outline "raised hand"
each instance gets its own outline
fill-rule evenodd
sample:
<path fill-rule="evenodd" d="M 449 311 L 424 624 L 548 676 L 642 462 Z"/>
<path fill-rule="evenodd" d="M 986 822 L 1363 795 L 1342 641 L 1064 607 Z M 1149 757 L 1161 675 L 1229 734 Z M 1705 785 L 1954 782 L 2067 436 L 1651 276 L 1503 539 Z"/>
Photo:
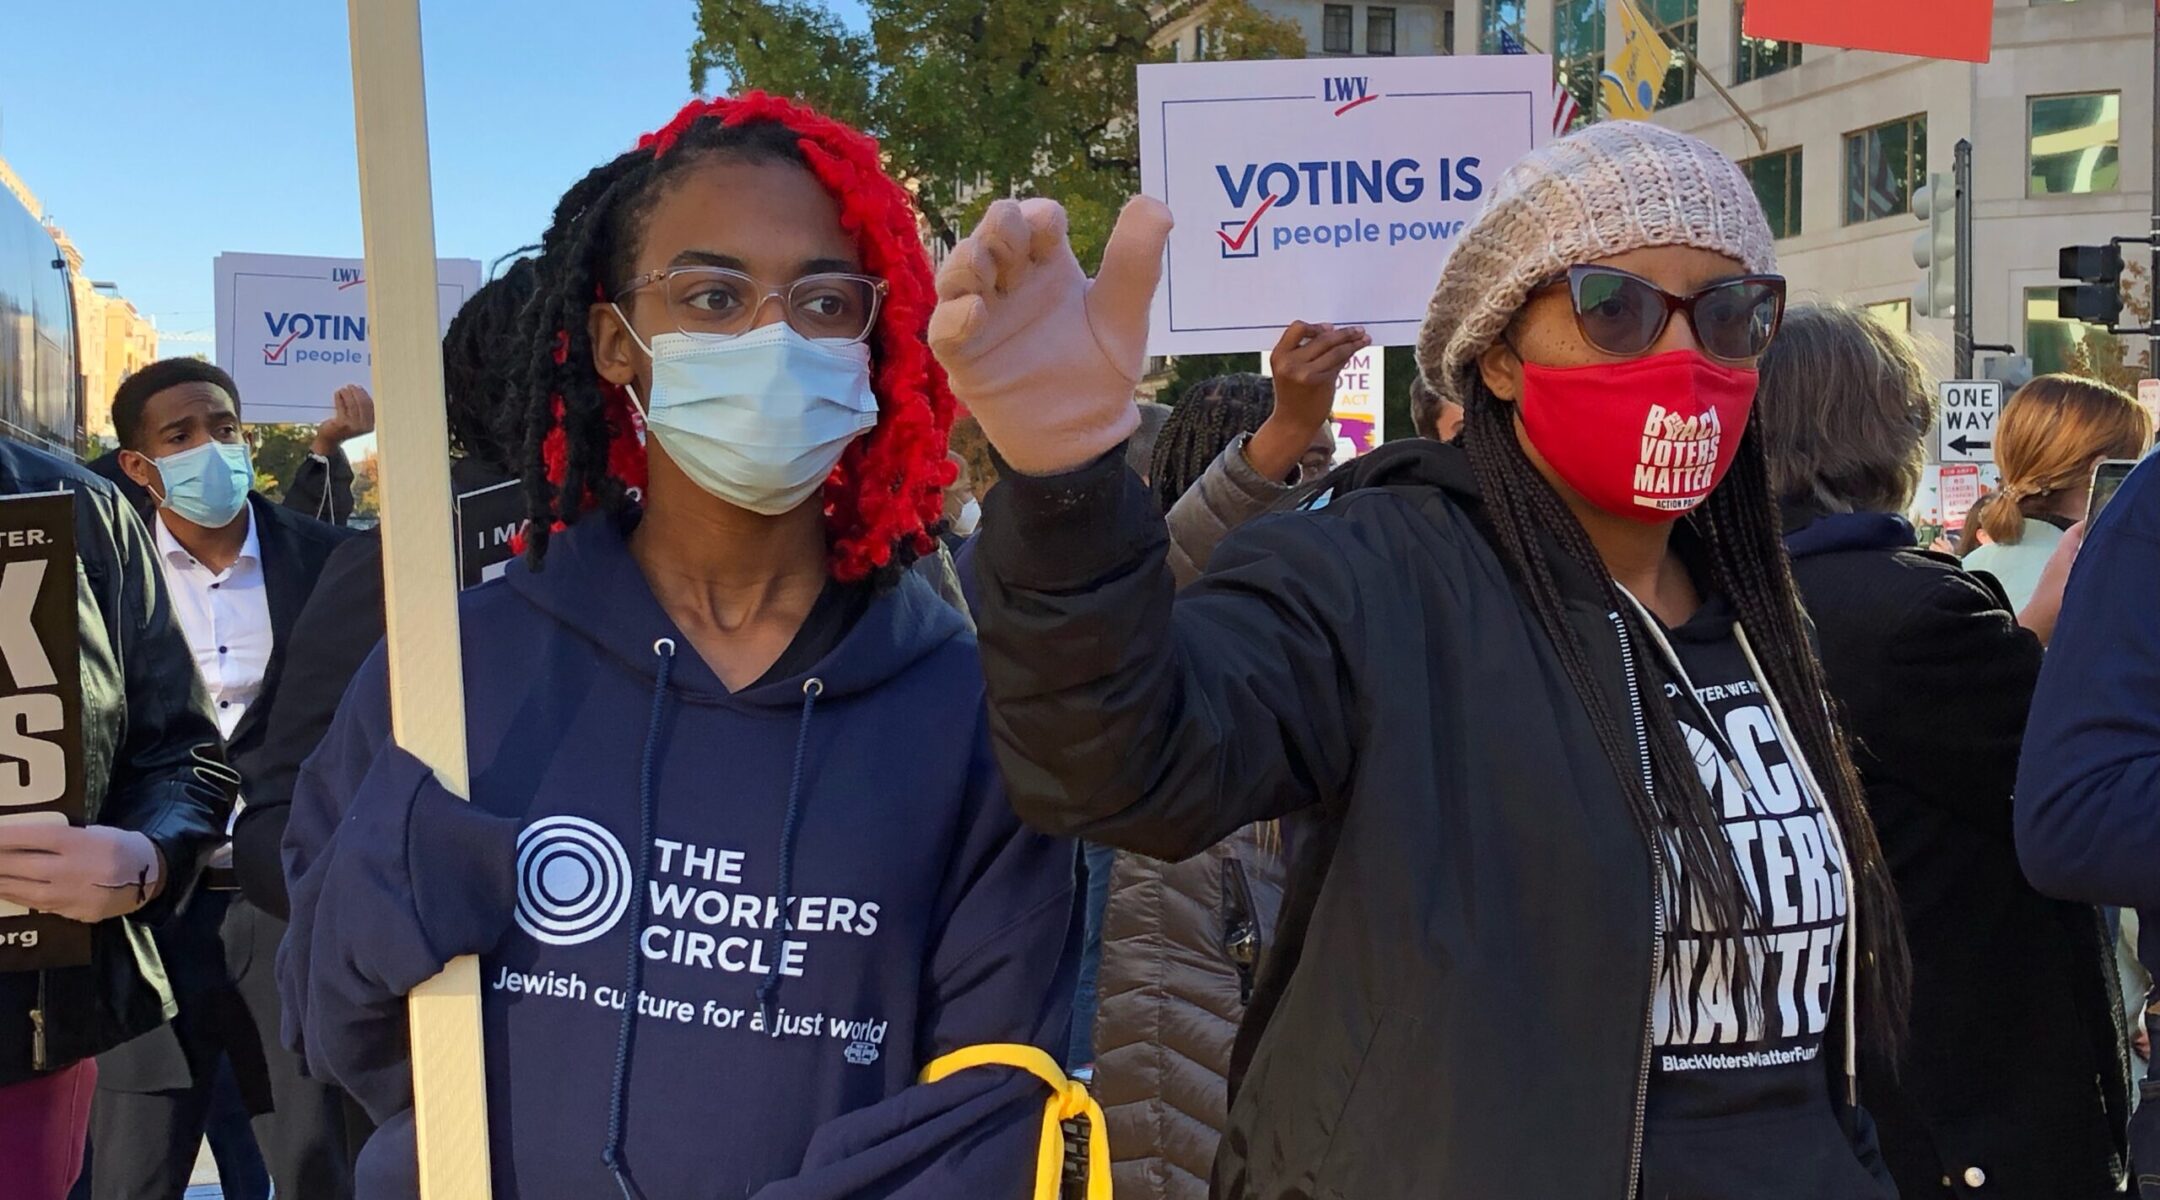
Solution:
<path fill-rule="evenodd" d="M 311 446 L 312 452 L 326 457 L 346 441 L 374 430 L 376 421 L 375 403 L 367 390 L 360 385 L 348 384 L 338 388 L 333 396 L 334 414 L 319 425 Z"/>
<path fill-rule="evenodd" d="M 1165 205 L 1142 196 L 1127 203 L 1110 238 L 1098 278 L 1088 281 L 1069 245 L 1065 212 L 1055 201 L 995 201 L 974 234 L 957 245 L 937 277 L 939 304 L 929 325 L 930 345 L 948 373 L 955 394 L 981 422 L 985 434 L 1011 467 L 1026 474 L 1053 474 L 1083 465 L 1123 442 L 1138 425 L 1133 391 L 1145 368 L 1149 311 L 1172 221 Z"/>
<path fill-rule="evenodd" d="M 1262 477 L 1278 481 L 1288 478 L 1311 447 L 1318 432 L 1331 415 L 1337 378 L 1351 357 L 1371 343 L 1369 335 L 1361 328 L 1293 322 L 1284 332 L 1270 356 L 1274 401 L 1270 414 L 1248 442 L 1244 451 L 1248 462 Z"/>

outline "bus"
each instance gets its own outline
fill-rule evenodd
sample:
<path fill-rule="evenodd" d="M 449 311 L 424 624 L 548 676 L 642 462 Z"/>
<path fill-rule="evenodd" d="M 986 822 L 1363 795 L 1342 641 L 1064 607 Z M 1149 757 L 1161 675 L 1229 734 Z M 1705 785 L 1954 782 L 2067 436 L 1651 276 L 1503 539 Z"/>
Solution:
<path fill-rule="evenodd" d="M 8 191 L 0 188 L 0 436 L 79 462 L 86 450 L 77 323 L 68 263 L 48 230 Z"/>

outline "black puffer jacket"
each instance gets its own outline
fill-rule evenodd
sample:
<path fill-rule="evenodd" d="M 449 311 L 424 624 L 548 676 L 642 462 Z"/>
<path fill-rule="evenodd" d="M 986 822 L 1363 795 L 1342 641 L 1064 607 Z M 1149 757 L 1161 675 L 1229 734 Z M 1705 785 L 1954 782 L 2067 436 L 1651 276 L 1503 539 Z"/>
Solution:
<path fill-rule="evenodd" d="M 1229 538 L 1202 579 L 1175 599 L 1156 501 L 1114 455 L 1055 479 L 1008 476 L 990 495 L 982 534 L 980 631 L 995 743 L 1013 804 L 1033 824 L 1169 859 L 1196 853 L 1251 822 L 1302 813 L 1289 898 L 1237 1046 L 1228 1126 L 1215 1167 L 1214 1194 L 1239 1200 L 1379 1200 L 1429 1196 L 1505 1200 L 1621 1200 L 1634 1195 L 1647 1065 L 1654 915 L 1652 855 L 1558 656 L 1481 531 L 1468 461 L 1455 446 L 1408 441 L 1383 448 L 1339 474 L 1319 511 L 1264 517 Z M 1630 713 L 1652 680 L 1636 676 L 1644 639 L 1557 550 L 1550 557 L 1612 711 Z M 1825 1070 L 1842 1066 L 1841 1017 L 1833 1016 Z M 1867 1124 L 1855 1116 L 1856 1157 L 1871 1159 Z"/>
<path fill-rule="evenodd" d="M 202 860 L 219 840 L 236 781 L 224 764 L 218 730 L 183 633 L 174 617 L 148 533 L 109 484 L 72 464 L 0 439 L 0 496 L 66 490 L 75 493 L 86 795 L 90 821 L 143 832 L 164 855 L 168 881 L 158 900 L 131 917 L 103 922 L 93 930 L 91 963 L 83 968 L 0 974 L 0 1087 L 90 1056 L 158 1026 L 171 1017 L 175 1004 L 148 926 L 169 917 L 190 893 Z M 46 1037 L 39 1047 L 30 1015 L 43 1012 Z"/>
<path fill-rule="evenodd" d="M 2095 907 L 2041 896 L 2019 870 L 2013 832 L 2012 796 L 2022 739 L 2043 656 L 2038 640 L 2019 626 L 1997 581 L 1915 547 L 1912 527 L 1890 514 L 1817 515 L 1795 510 L 1786 517 L 1795 578 L 1817 627 L 1828 686 L 1845 711 L 1870 809 L 1903 906 L 1914 970 L 1911 1021 L 1899 1067 L 1864 1063 L 1865 1094 L 1903 1200 L 1956 1196 L 2083 1200 L 2116 1195 L 2125 1170 L 2129 1083 L 2111 948 Z"/>

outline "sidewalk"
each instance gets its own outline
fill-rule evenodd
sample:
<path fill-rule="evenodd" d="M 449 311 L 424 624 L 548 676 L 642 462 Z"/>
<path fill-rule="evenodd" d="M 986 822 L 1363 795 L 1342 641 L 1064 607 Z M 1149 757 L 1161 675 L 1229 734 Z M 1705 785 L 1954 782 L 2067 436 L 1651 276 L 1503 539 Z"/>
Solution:
<path fill-rule="evenodd" d="M 199 1152 L 190 1182 L 190 1186 L 184 1194 L 183 1200 L 222 1200 L 223 1194 L 219 1186 L 216 1168 L 206 1142 Z"/>

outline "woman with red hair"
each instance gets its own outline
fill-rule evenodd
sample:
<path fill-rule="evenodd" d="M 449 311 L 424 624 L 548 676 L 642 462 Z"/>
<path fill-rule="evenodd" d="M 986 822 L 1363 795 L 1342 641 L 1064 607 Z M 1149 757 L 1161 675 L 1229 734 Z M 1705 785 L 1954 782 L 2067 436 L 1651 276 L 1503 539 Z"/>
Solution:
<path fill-rule="evenodd" d="M 280 966 L 289 1024 L 315 1070 L 346 1087 L 384 1128 L 361 1157 L 362 1198 L 413 1193 L 403 995 L 458 953 L 481 954 L 494 1198 L 1017 1196 L 1055 1176 L 1062 1145 L 1041 1146 L 1046 1080 L 1056 1116 L 1073 1107 L 1051 1057 L 1065 1042 L 1073 983 L 1072 846 L 1023 830 L 1004 801 L 989 751 L 976 646 L 963 618 L 905 567 L 935 547 L 953 399 L 924 339 L 935 293 L 906 192 L 882 171 L 875 142 L 795 104 L 754 93 L 692 106 L 567 192 L 546 235 L 522 342 L 524 478 L 531 514 L 525 562 L 461 602 L 472 803 L 459 802 L 389 740 L 382 656 L 365 669 L 297 788 L 285 852 L 295 918 Z"/>

